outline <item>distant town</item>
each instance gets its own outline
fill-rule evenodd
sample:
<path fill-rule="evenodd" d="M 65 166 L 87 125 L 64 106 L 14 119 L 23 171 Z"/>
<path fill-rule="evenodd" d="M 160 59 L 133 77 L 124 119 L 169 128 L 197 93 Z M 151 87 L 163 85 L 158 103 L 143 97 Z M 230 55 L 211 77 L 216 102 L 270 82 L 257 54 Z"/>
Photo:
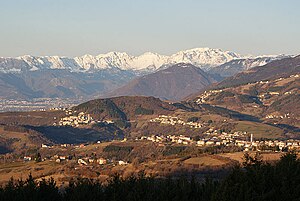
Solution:
<path fill-rule="evenodd" d="M 28 100 L 8 99 L 0 99 L 0 112 L 15 111 L 43 111 L 47 110 L 51 108 L 66 108 L 74 106 L 85 101 L 85 99 L 72 99 L 64 98 L 66 99 L 58 98 L 34 98 L 36 99 Z"/>

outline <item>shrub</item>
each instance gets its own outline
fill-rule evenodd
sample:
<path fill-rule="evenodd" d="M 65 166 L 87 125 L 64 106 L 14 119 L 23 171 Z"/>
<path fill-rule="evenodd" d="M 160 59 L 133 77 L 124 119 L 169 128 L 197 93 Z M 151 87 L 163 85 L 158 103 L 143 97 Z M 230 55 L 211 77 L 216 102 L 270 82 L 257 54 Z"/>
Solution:
<path fill-rule="evenodd" d="M 153 110 L 140 107 L 139 107 L 135 109 L 135 114 L 138 115 L 150 115 L 154 114 L 154 111 Z"/>
<path fill-rule="evenodd" d="M 197 117 L 191 117 L 187 119 L 187 122 L 196 122 L 201 118 Z"/>

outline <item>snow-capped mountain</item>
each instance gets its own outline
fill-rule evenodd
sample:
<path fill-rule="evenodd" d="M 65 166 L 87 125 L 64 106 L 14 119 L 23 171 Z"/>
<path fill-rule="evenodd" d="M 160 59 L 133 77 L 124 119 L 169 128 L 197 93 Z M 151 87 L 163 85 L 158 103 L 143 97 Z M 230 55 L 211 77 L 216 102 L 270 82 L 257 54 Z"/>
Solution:
<path fill-rule="evenodd" d="M 31 66 L 30 71 L 32 71 L 46 69 L 64 69 L 77 70 L 81 68 L 81 66 L 79 66 L 77 62 L 74 61 L 74 59 L 72 59 L 65 57 L 51 56 L 39 57 L 35 57 L 27 55 L 24 56 L 16 58 L 22 60 L 27 63 L 30 68 Z"/>
<path fill-rule="evenodd" d="M 221 49 L 201 48 L 197 48 L 188 50 L 185 51 L 181 51 L 177 53 L 172 55 L 168 58 L 168 62 L 166 64 L 187 63 L 189 63 L 201 68 L 206 69 L 217 66 L 232 60 L 241 58 L 243 57 L 238 54 L 233 52 L 227 51 L 222 51 Z"/>
<path fill-rule="evenodd" d="M 0 57 L 0 72 L 9 73 L 16 73 L 26 71 L 31 71 L 51 69 L 66 69 L 72 72 L 84 72 L 97 71 L 107 69 L 115 69 L 138 72 L 144 72 L 149 73 L 166 68 L 177 63 L 188 63 L 198 67 L 206 71 L 216 71 L 215 67 L 223 65 L 222 68 L 226 68 L 226 65 L 241 66 L 244 70 L 256 66 L 261 66 L 275 59 L 280 59 L 286 57 L 285 55 L 270 55 L 253 57 L 255 56 L 242 56 L 236 53 L 219 49 L 205 48 L 195 48 L 189 50 L 181 51 L 169 56 L 162 55 L 155 53 L 147 52 L 139 56 L 133 56 L 123 52 L 110 52 L 106 54 L 100 54 L 96 56 L 90 55 L 86 55 L 79 57 L 72 58 L 55 56 L 33 56 L 27 55 L 15 58 L 8 58 Z"/>
<path fill-rule="evenodd" d="M 232 60 L 209 70 L 208 72 L 212 74 L 217 74 L 223 77 L 229 77 L 234 75 L 240 72 L 251 69 L 252 68 L 258 66 L 263 66 L 273 61 L 277 60 L 281 60 L 281 59 L 290 57 L 292 56 L 282 55 L 262 55 L 264 56 L 246 58 L 244 59 L 238 59 Z"/>
<path fill-rule="evenodd" d="M 240 55 L 233 52 L 223 51 L 221 49 L 201 48 L 187 50 L 178 52 L 170 56 L 161 55 L 156 53 L 147 52 L 139 56 L 133 56 L 120 52 L 110 52 L 106 54 L 100 54 L 96 56 L 88 55 L 72 58 L 53 56 L 46 56 L 42 57 L 30 56 L 28 55 L 15 58 L 0 58 L 0 71 L 5 72 L 17 72 L 27 70 L 31 71 L 47 69 L 68 69 L 71 71 L 80 71 L 99 70 L 113 68 L 117 68 L 121 70 L 144 71 L 154 71 L 163 65 L 172 65 L 178 63 L 190 63 L 200 68 L 207 69 L 217 66 L 229 61 L 242 58 Z"/>

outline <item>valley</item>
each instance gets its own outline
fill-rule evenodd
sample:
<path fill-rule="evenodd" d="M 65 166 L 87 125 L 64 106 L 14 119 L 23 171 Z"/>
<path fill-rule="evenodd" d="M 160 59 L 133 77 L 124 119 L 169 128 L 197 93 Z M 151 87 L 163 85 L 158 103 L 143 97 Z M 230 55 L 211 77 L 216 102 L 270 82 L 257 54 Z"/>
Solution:
<path fill-rule="evenodd" d="M 300 31 L 300 1 L 192 1 L 168 0 L 139 1 L 133 0 L 111 1 L 27 1 L 12 1 L 1 1 L 0 62 L 0 201 L 255 201 L 300 201 L 300 66 L 299 37 Z"/>
<path fill-rule="evenodd" d="M 119 80 L 117 73 L 114 85 L 101 79 L 99 81 L 109 85 L 106 91 L 116 88 L 102 97 L 89 96 L 98 90 L 88 92 L 88 87 L 72 89 L 81 91 L 82 95 L 75 98 L 65 90 L 50 90 L 47 94 L 53 93 L 54 98 L 38 98 L 25 100 L 11 99 L 10 101 L 2 100 L 2 111 L 0 115 L 0 183 L 5 183 L 12 177 L 22 177 L 31 173 L 35 179 L 48 178 L 52 177 L 60 185 L 66 185 L 72 178 L 81 177 L 97 179 L 103 182 L 117 174 L 125 178 L 135 175 L 144 174 L 148 177 L 159 178 L 179 178 L 184 175 L 194 175 L 200 181 L 209 176 L 217 180 L 222 179 L 236 164 L 242 164 L 244 153 L 254 154 L 259 151 L 265 162 L 273 163 L 284 153 L 292 150 L 298 152 L 300 148 L 299 89 L 300 83 L 299 56 L 282 58 L 242 61 L 232 77 L 225 78 L 208 72 L 207 65 L 201 67 L 184 63 L 161 67 L 158 71 L 128 74 L 120 69 L 116 71 L 126 76 Z M 252 67 L 251 62 L 260 63 L 264 66 Z M 21 89 L 25 98 L 30 90 Z M 232 61 L 233 65 L 225 76 L 230 74 L 236 63 Z M 99 72 L 90 75 L 96 80 Z M 221 73 L 227 69 L 223 64 Z M 65 95 L 60 99 L 60 91 Z M 126 84 L 117 90 L 121 83 Z M 249 66 L 243 69 L 242 64 Z M 60 83 L 66 83 L 60 79 Z"/>

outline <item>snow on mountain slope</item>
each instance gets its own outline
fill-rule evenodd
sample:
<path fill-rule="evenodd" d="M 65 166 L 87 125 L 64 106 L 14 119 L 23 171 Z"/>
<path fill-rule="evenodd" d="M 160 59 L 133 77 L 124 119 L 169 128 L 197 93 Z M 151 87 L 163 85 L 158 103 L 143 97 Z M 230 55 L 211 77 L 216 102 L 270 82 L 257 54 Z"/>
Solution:
<path fill-rule="evenodd" d="M 156 54 L 156 53 L 147 52 L 135 58 L 134 58 L 131 63 L 130 65 L 136 70 L 144 70 L 146 69 L 151 70 L 155 70 L 166 63 L 167 63 L 168 57 L 163 55 Z"/>
<path fill-rule="evenodd" d="M 50 56 L 40 57 L 36 57 L 28 55 L 26 55 L 24 56 L 16 58 L 22 60 L 25 62 L 30 66 L 32 71 L 36 70 L 49 69 L 66 69 L 75 70 L 81 68 L 74 60 L 66 57 Z"/>
<path fill-rule="evenodd" d="M 199 67 L 201 67 L 205 69 L 217 66 L 234 59 L 238 59 L 242 57 L 240 55 L 233 52 L 225 51 L 220 50 L 222 49 L 201 48 L 196 48 L 191 50 L 181 51 L 173 55 L 168 59 L 168 63 L 174 64 L 183 62 L 184 63 L 190 63 Z"/>
<path fill-rule="evenodd" d="M 10 58 L 0 58 L 0 72 L 8 73 L 9 72 L 21 72 L 23 70 L 29 69 L 30 67 L 26 62 L 20 59 Z"/>
<path fill-rule="evenodd" d="M 110 52 L 106 54 L 100 54 L 96 56 L 86 55 L 79 57 L 71 58 L 55 56 L 41 56 L 39 57 L 27 55 L 15 58 L 0 58 L 0 72 L 19 72 L 28 70 L 32 71 L 48 69 L 68 69 L 71 71 L 79 71 L 83 72 L 92 70 L 94 71 L 117 68 L 121 70 L 127 70 L 139 72 L 140 71 L 153 72 L 161 66 L 169 66 L 178 63 L 190 63 L 204 70 L 209 70 L 214 67 L 218 66 L 230 61 L 245 58 L 236 53 L 228 51 L 222 51 L 221 49 L 203 48 L 197 48 L 178 52 L 170 56 L 166 56 L 154 53 L 148 52 L 138 56 L 132 56 L 122 52 Z"/>
<path fill-rule="evenodd" d="M 290 57 L 291 56 L 281 55 L 263 55 L 263 56 L 240 59 L 232 60 L 209 70 L 208 72 L 212 74 L 218 74 L 223 77 L 229 77 L 234 75 L 240 72 L 251 69 L 252 68 L 258 66 L 263 66 L 273 61 L 282 59 Z"/>

